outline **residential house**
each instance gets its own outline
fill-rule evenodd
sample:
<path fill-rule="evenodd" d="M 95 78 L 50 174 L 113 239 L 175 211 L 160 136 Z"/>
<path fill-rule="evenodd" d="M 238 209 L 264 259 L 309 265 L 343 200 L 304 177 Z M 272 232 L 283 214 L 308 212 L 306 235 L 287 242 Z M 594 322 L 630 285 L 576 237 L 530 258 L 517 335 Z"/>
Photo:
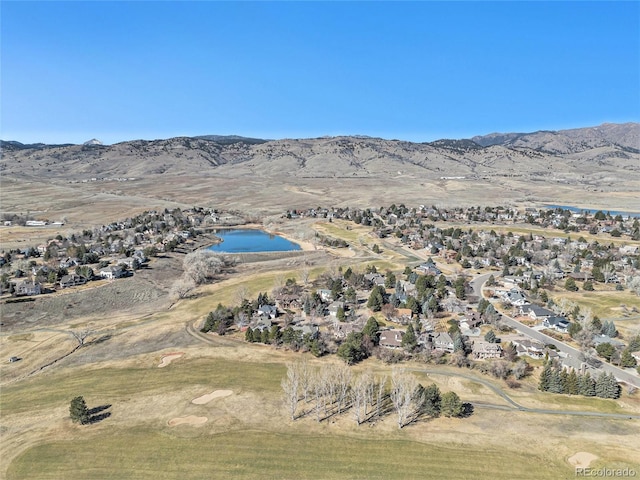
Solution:
<path fill-rule="evenodd" d="M 128 268 L 134 270 L 140 267 L 140 262 L 138 258 L 134 257 L 124 257 L 126 258 L 121 258 L 117 259 L 117 264 L 120 265 L 124 265 Z"/>
<path fill-rule="evenodd" d="M 405 334 L 405 332 L 401 330 L 391 329 L 393 330 L 385 330 L 380 332 L 379 343 L 380 346 L 385 348 L 396 349 L 402 348 L 402 340 Z"/>
<path fill-rule="evenodd" d="M 303 335 L 309 335 L 311 339 L 317 338 L 319 333 L 319 329 L 317 325 L 313 324 L 298 324 L 300 325 L 295 325 L 291 327 L 294 331 L 299 331 Z"/>
<path fill-rule="evenodd" d="M 437 266 L 433 263 L 424 263 L 415 268 L 416 272 L 419 273 L 426 275 L 430 275 L 437 276 L 441 275 L 441 270 L 437 268 Z"/>
<path fill-rule="evenodd" d="M 60 268 L 68 268 L 79 265 L 80 263 L 80 259 L 76 257 L 70 258 L 72 257 L 66 257 L 68 258 L 62 260 L 59 265 Z"/>
<path fill-rule="evenodd" d="M 59 283 L 60 283 L 61 288 L 66 288 L 74 286 L 83 285 L 87 283 L 87 279 L 82 276 L 74 274 L 69 274 L 71 275 L 66 275 L 61 278 Z"/>
<path fill-rule="evenodd" d="M 452 353 L 454 350 L 454 343 L 452 337 L 446 332 L 441 332 L 433 336 L 432 343 L 434 349 Z"/>
<path fill-rule="evenodd" d="M 282 310 L 291 309 L 300 309 L 302 306 L 299 294 L 296 294 L 281 293 L 275 297 L 276 306 Z"/>
<path fill-rule="evenodd" d="M 317 292 L 323 302 L 330 302 L 332 299 L 332 294 L 331 290 L 327 289 L 318 289 Z"/>
<path fill-rule="evenodd" d="M 540 358 L 544 357 L 545 347 L 543 343 L 530 339 L 521 338 L 512 340 L 512 342 L 516 348 L 517 355 L 521 356 L 526 355 L 532 358 Z"/>
<path fill-rule="evenodd" d="M 370 273 L 364 275 L 365 280 L 370 283 L 374 286 L 384 286 L 385 284 L 385 277 L 378 273 Z"/>
<path fill-rule="evenodd" d="M 598 346 L 600 344 L 604 343 L 608 343 L 615 347 L 620 347 L 620 348 L 624 347 L 624 342 L 614 338 L 612 338 L 606 335 L 594 335 L 593 338 L 593 342 L 594 346 Z"/>
<path fill-rule="evenodd" d="M 504 294 L 503 297 L 504 300 L 514 306 L 521 306 L 525 305 L 529 303 L 524 294 L 520 290 L 513 288 Z"/>
<path fill-rule="evenodd" d="M 99 272 L 99 276 L 104 279 L 112 279 L 121 278 L 125 273 L 121 265 L 115 266 L 109 266 L 102 268 Z"/>
<path fill-rule="evenodd" d="M 17 284 L 15 288 L 15 296 L 27 296 L 38 295 L 42 293 L 42 287 L 40 283 L 33 281 L 24 281 Z"/>
<path fill-rule="evenodd" d="M 552 316 L 547 318 L 543 322 L 543 326 L 546 328 L 554 329 L 558 331 L 563 333 L 567 333 L 570 325 L 570 322 L 563 317 Z"/>
<path fill-rule="evenodd" d="M 266 304 L 265 304 L 258 306 L 257 312 L 259 316 L 272 319 L 276 318 L 277 314 L 277 308 L 274 306 Z"/>
<path fill-rule="evenodd" d="M 480 342 L 474 342 L 472 348 L 472 353 L 475 359 L 480 359 L 478 360 L 486 359 L 501 358 L 503 353 L 501 346 L 499 344 L 479 341 Z"/>
<path fill-rule="evenodd" d="M 520 309 L 520 314 L 528 316 L 533 320 L 542 321 L 545 319 L 555 315 L 553 311 L 537 305 L 523 305 Z"/>
<path fill-rule="evenodd" d="M 356 323 L 344 322 L 334 322 L 333 327 L 333 334 L 336 339 L 342 339 L 346 338 L 348 334 L 355 332 L 360 332 L 362 329 L 362 325 Z"/>

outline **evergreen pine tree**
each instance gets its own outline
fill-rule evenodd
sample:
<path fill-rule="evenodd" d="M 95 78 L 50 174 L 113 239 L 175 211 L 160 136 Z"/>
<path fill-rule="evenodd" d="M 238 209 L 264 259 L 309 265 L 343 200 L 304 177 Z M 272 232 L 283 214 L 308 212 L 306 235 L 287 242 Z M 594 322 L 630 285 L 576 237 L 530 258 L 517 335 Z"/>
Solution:
<path fill-rule="evenodd" d="M 253 332 L 251 328 L 249 327 L 248 327 L 245 333 L 245 341 L 252 343 L 254 342 Z"/>
<path fill-rule="evenodd" d="M 562 393 L 568 393 L 568 378 L 569 374 L 567 370 L 564 368 L 559 372 L 559 379 L 562 390 L 561 394 Z"/>
<path fill-rule="evenodd" d="M 633 356 L 628 348 L 624 350 L 623 351 L 621 355 L 620 364 L 621 366 L 626 368 L 630 367 L 634 367 L 637 365 L 637 361 Z"/>
<path fill-rule="evenodd" d="M 604 398 L 609 398 L 609 380 L 607 375 L 605 372 L 601 372 L 597 378 L 595 384 L 595 392 L 597 397 Z"/>
<path fill-rule="evenodd" d="M 567 381 L 565 393 L 572 395 L 579 395 L 579 380 L 576 371 L 572 369 L 570 373 L 569 373 L 567 377 Z"/>
<path fill-rule="evenodd" d="M 410 352 L 414 350 L 417 345 L 417 338 L 412 324 L 410 323 L 407 328 L 405 334 L 402 339 L 402 345 L 406 350 Z"/>
<path fill-rule="evenodd" d="M 552 369 L 550 362 L 545 362 L 543 369 L 540 376 L 540 380 L 538 388 L 542 391 L 549 391 L 550 383 L 551 383 Z"/>
<path fill-rule="evenodd" d="M 563 387 L 561 378 L 559 370 L 556 368 L 552 368 L 551 375 L 549 379 L 549 386 L 548 391 L 554 393 L 563 393 Z"/>
<path fill-rule="evenodd" d="M 70 416 L 73 422 L 76 423 L 86 424 L 89 420 L 89 415 L 85 400 L 82 396 L 78 396 L 73 399 L 70 404 Z"/>
<path fill-rule="evenodd" d="M 589 372 L 584 373 L 586 374 L 580 376 L 580 394 L 586 396 L 595 396 L 596 392 L 595 391 L 595 383 L 591 376 Z"/>

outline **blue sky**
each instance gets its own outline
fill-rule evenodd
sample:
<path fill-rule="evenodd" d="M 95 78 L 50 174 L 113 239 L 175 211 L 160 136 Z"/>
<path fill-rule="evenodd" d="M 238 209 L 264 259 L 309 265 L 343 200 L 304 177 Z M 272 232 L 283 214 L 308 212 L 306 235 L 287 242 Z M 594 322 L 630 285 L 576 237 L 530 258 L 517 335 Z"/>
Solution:
<path fill-rule="evenodd" d="M 1 138 L 24 142 L 79 143 L 95 137 L 107 143 L 139 138 L 152 139 L 182 135 L 231 134 L 269 138 L 295 138 L 347 134 L 359 134 L 417 141 L 469 137 L 477 134 L 591 126 L 606 122 L 640 121 L 640 2 L 132 2 L 1 2 Z"/>

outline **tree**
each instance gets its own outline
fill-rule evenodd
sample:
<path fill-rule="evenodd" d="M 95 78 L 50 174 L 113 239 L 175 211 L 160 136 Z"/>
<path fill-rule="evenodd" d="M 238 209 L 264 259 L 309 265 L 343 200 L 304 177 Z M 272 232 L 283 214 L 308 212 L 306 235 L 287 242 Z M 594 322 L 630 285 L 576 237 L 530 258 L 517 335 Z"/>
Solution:
<path fill-rule="evenodd" d="M 76 340 L 78 344 L 78 348 L 83 347 L 85 344 L 86 340 L 94 331 L 90 329 L 84 329 L 86 330 L 72 331 L 67 332 Z"/>
<path fill-rule="evenodd" d="M 551 383 L 551 377 L 553 376 L 553 372 L 552 367 L 550 362 L 546 362 L 541 373 L 538 388 L 542 391 L 548 391 Z"/>
<path fill-rule="evenodd" d="M 617 382 L 613 374 L 602 372 L 596 380 L 595 388 L 596 396 L 602 398 L 618 398 L 620 395 L 620 387 Z"/>
<path fill-rule="evenodd" d="M 379 286 L 375 286 L 371 292 L 368 300 L 367 305 L 373 312 L 380 311 L 384 303 L 384 287 Z"/>
<path fill-rule="evenodd" d="M 362 344 L 363 334 L 356 332 L 350 332 L 343 342 L 338 348 L 336 354 L 348 364 L 354 364 L 366 358 L 367 354 Z"/>
<path fill-rule="evenodd" d="M 579 394 L 579 379 L 576 371 L 572 369 L 568 374 L 566 384 L 566 388 L 565 393 L 572 395 L 576 395 Z"/>
<path fill-rule="evenodd" d="M 392 386 L 390 395 L 393 406 L 397 414 L 397 423 L 399 428 L 402 428 L 413 420 L 413 416 L 416 412 L 416 403 L 420 403 L 420 399 L 415 399 L 415 393 L 419 385 L 414 375 L 402 370 L 394 370 L 391 378 Z"/>
<path fill-rule="evenodd" d="M 417 344 L 417 337 L 414 329 L 411 323 L 407 327 L 405 334 L 402 339 L 402 345 L 407 351 L 412 352 L 416 348 Z"/>
<path fill-rule="evenodd" d="M 575 281 L 572 277 L 568 277 L 566 281 L 565 282 L 565 289 L 569 291 L 576 291 L 579 289 L 578 288 Z"/>
<path fill-rule="evenodd" d="M 609 361 L 610 361 L 611 358 L 615 351 L 615 348 L 609 343 L 600 343 L 596 348 L 597 354 Z"/>
<path fill-rule="evenodd" d="M 608 320 L 610 321 L 605 321 L 602 327 L 601 333 L 611 338 L 612 338 L 616 337 L 618 333 L 614 323 L 613 320 Z"/>
<path fill-rule="evenodd" d="M 424 398 L 422 405 L 422 411 L 423 413 L 432 417 L 439 417 L 441 410 L 441 396 L 439 388 L 434 383 L 424 388 L 423 394 Z"/>
<path fill-rule="evenodd" d="M 458 395 L 454 392 L 447 392 L 442 395 L 441 400 L 441 412 L 444 416 L 449 417 L 460 417 L 464 412 L 464 407 Z"/>
<path fill-rule="evenodd" d="M 74 423 L 87 424 L 89 421 L 89 414 L 87 406 L 83 396 L 78 396 L 71 400 L 69 411 L 71 419 Z"/>
<path fill-rule="evenodd" d="M 495 334 L 492 329 L 487 332 L 484 337 L 485 341 L 486 341 L 490 343 L 496 343 L 497 339 Z"/>
<path fill-rule="evenodd" d="M 365 325 L 363 330 L 363 334 L 367 335 L 376 345 L 379 340 L 379 332 L 380 328 L 379 324 L 375 318 L 376 317 L 370 316 Z"/>
<path fill-rule="evenodd" d="M 338 307 L 336 314 L 336 318 L 341 322 L 345 322 L 346 320 L 346 316 L 345 311 L 343 307 Z"/>
<path fill-rule="evenodd" d="M 385 287 L 388 288 L 394 288 L 396 284 L 396 277 L 394 273 L 390 271 L 387 271 L 385 281 Z"/>
<path fill-rule="evenodd" d="M 591 377 L 589 372 L 587 372 L 579 377 L 579 393 L 584 396 L 596 396 L 595 387 L 595 381 Z"/>
<path fill-rule="evenodd" d="M 188 297 L 191 291 L 195 290 L 196 285 L 194 281 L 190 276 L 184 275 L 176 280 L 172 285 L 169 294 L 170 298 L 174 300 L 183 299 Z"/>
<path fill-rule="evenodd" d="M 190 277 L 197 286 L 211 279 L 217 274 L 221 272 L 225 267 L 229 266 L 231 262 L 224 257 L 212 251 L 203 249 L 187 254 L 183 261 L 183 267 L 186 275 Z"/>
<path fill-rule="evenodd" d="M 300 371 L 299 364 L 293 363 L 289 363 L 287 366 L 287 372 L 286 377 L 282 380 L 281 384 L 284 394 L 284 401 L 292 420 L 295 420 L 297 407 L 299 399 L 300 375 Z"/>
<path fill-rule="evenodd" d="M 633 356 L 630 351 L 628 347 L 627 349 L 623 350 L 620 360 L 620 365 L 625 368 L 634 367 L 637 365 L 637 361 Z"/>

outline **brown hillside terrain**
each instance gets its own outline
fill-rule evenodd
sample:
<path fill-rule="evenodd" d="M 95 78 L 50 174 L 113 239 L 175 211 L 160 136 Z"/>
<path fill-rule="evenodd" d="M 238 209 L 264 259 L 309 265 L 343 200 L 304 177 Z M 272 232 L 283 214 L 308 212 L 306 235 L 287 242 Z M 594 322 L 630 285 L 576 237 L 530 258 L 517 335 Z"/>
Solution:
<path fill-rule="evenodd" d="M 251 212 L 276 213 L 285 208 L 302 208 L 329 205 L 377 206 L 390 203 L 452 205 L 498 204 L 540 206 L 546 203 L 573 205 L 588 208 L 640 211 L 637 193 L 640 189 L 640 124 L 611 125 L 606 124 L 599 127 L 529 134 L 494 134 L 469 140 L 440 140 L 429 144 L 364 137 L 328 137 L 309 139 L 286 139 L 260 142 L 238 141 L 228 143 L 218 140 L 183 137 L 149 141 L 137 140 L 108 146 L 98 145 L 42 146 L 32 148 L 11 142 L 4 142 L 0 168 L 2 172 L 2 207 L 4 212 L 30 213 L 34 218 L 80 220 L 100 224 L 143 209 L 198 205 L 237 209 Z"/>

